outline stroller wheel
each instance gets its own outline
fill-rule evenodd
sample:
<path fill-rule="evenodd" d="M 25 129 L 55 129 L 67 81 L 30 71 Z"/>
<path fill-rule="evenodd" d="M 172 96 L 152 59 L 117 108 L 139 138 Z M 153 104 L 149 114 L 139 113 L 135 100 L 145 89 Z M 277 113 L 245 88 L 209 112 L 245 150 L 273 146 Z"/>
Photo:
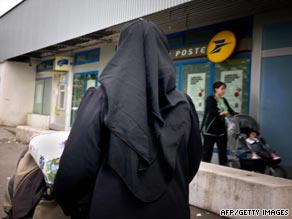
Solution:
<path fill-rule="evenodd" d="M 239 169 L 240 167 L 240 165 L 239 160 L 233 159 L 231 159 L 227 161 L 226 166 L 228 167 L 235 168 Z"/>
<path fill-rule="evenodd" d="M 287 178 L 287 174 L 285 170 L 280 166 L 275 166 L 273 167 L 267 167 L 266 172 L 265 170 L 265 174 L 277 177 L 286 178 Z"/>

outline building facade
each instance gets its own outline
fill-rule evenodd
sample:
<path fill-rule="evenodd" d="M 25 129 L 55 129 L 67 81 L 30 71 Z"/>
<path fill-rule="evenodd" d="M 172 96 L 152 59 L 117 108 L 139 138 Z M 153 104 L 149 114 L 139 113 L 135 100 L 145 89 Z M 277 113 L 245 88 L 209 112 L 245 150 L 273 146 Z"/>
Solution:
<path fill-rule="evenodd" d="M 69 32 L 63 35 L 58 28 L 57 32 L 62 38 L 45 36 L 47 40 L 41 41 L 42 34 L 36 33 L 39 47 L 35 47 L 29 42 L 20 49 L 10 50 L 6 53 L 1 53 L 2 59 L 7 61 L 0 63 L 0 100 L 1 106 L 0 123 L 8 125 L 16 125 L 25 123 L 25 114 L 42 115 L 48 118 L 48 128 L 56 130 L 68 130 L 73 124 L 77 109 L 83 95 L 87 88 L 98 85 L 98 78 L 106 64 L 115 52 L 117 37 L 108 38 L 84 45 L 75 43 L 70 50 L 63 51 L 59 49 L 50 55 L 31 60 L 33 68 L 27 64 L 11 62 L 16 57 L 26 53 L 32 55 L 31 51 L 42 51 L 38 48 L 46 47 L 50 48 L 62 41 L 76 39 L 83 35 L 88 37 L 92 31 L 98 31 L 103 28 L 116 34 L 120 31 L 120 24 L 138 17 L 144 17 L 155 22 L 166 32 L 170 47 L 170 51 L 177 73 L 177 88 L 189 94 L 193 100 L 201 120 L 204 112 L 205 100 L 208 95 L 212 95 L 212 84 L 219 79 L 227 84 L 226 96 L 235 111 L 250 115 L 257 120 L 260 125 L 261 133 L 283 159 L 283 165 L 292 170 L 292 148 L 289 137 L 292 124 L 290 113 L 292 113 L 292 100 L 289 95 L 292 91 L 292 4 L 288 1 L 262 1 L 258 3 L 252 1 L 248 3 L 238 0 L 226 7 L 226 1 L 207 1 L 203 4 L 199 1 L 156 1 L 151 3 L 130 1 L 124 6 L 119 5 L 126 12 L 117 14 L 116 21 L 113 17 L 110 24 L 104 21 L 108 14 L 97 12 L 105 15 L 96 27 L 84 18 L 85 26 L 78 32 L 81 23 L 73 18 L 72 25 L 79 24 L 73 29 L 64 28 Z M 225 60 L 217 62 L 212 61 L 208 55 L 208 46 L 216 34 L 227 30 L 234 34 L 236 41 L 235 47 L 231 54 Z M 22 117 L 10 123 L 4 111 L 9 112 L 15 105 L 7 105 L 6 100 L 7 96 L 10 92 L 8 82 L 8 74 L 11 82 L 18 79 L 17 87 L 18 98 L 23 100 L 17 106 Z M 36 5 L 36 0 L 28 0 L 0 19 L 1 21 L 13 22 L 14 17 L 27 7 Z M 73 12 L 77 6 L 85 7 L 83 1 L 77 1 L 70 7 Z M 228 38 L 223 42 L 218 42 L 219 47 L 223 49 L 223 44 L 229 43 Z M 137 9 L 135 13 L 131 12 L 130 7 Z M 110 10 L 102 3 L 100 7 Z M 10 39 L 2 38 L 1 43 Z M 7 71 L 7 66 L 14 66 Z M 55 13 L 62 9 L 54 9 Z M 38 26 L 36 26 L 37 31 L 41 31 Z M 19 69 L 22 64 L 25 68 Z M 118 9 L 114 6 L 112 10 Z M 17 79 L 13 78 L 14 73 Z"/>
<path fill-rule="evenodd" d="M 72 53 L 63 54 L 62 56 L 55 56 L 45 60 L 43 60 L 37 65 L 36 70 L 35 93 L 33 111 L 34 114 L 40 114 L 49 117 L 49 124 L 46 125 L 51 129 L 58 130 L 69 130 L 73 123 L 76 116 L 77 109 L 84 94 L 89 87 L 96 87 L 98 84 L 98 77 L 114 52 L 115 48 L 115 44 L 113 43 L 98 46 L 81 50 L 77 50 Z M 62 69 L 55 68 L 58 62 L 62 65 Z"/>

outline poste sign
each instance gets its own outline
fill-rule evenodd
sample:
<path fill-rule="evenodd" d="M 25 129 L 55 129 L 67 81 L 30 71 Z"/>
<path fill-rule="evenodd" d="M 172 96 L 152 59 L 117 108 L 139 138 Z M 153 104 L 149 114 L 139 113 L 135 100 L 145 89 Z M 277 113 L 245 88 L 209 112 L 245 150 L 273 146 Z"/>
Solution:
<path fill-rule="evenodd" d="M 209 60 L 216 63 L 221 62 L 225 60 L 230 57 L 230 56 L 234 50 L 236 45 L 236 38 L 233 32 L 226 30 L 225 30 L 216 34 L 210 41 L 207 48 L 207 55 Z"/>

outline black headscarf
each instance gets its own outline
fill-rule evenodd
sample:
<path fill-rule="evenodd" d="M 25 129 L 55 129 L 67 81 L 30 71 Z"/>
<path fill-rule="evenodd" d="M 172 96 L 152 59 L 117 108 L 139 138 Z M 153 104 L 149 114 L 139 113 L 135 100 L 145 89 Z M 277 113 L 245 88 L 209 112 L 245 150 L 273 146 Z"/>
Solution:
<path fill-rule="evenodd" d="M 150 202 L 159 198 L 164 192 L 173 175 L 175 167 L 177 149 L 190 121 L 189 113 L 190 109 L 187 99 L 182 93 L 176 90 L 176 81 L 175 69 L 168 50 L 167 39 L 160 29 L 153 23 L 142 19 L 138 19 L 125 26 L 121 32 L 116 53 L 105 68 L 100 78 L 100 82 L 106 96 L 106 106 L 104 121 L 110 132 L 110 139 L 108 155 L 108 163 L 122 179 L 135 196 L 145 202 Z"/>

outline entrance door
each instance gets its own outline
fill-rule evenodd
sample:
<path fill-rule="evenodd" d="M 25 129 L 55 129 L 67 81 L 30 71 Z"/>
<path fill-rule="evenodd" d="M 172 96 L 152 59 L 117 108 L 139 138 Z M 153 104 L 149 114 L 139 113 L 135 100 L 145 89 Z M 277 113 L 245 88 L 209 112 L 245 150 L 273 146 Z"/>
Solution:
<path fill-rule="evenodd" d="M 197 111 L 200 121 L 202 120 L 205 106 L 205 100 L 209 93 L 211 64 L 211 63 L 206 60 L 198 60 L 192 61 L 182 62 L 176 63 L 178 75 L 178 89 L 183 91 L 183 92 L 188 94 L 192 99 Z"/>
<path fill-rule="evenodd" d="M 177 80 L 177 88 L 186 93 L 192 98 L 198 114 L 200 122 L 202 121 L 203 115 L 205 108 L 205 101 L 208 96 L 213 94 L 213 90 L 212 87 L 214 82 L 219 81 L 226 83 L 227 87 L 225 97 L 228 101 L 233 109 L 237 112 L 248 114 L 249 110 L 249 99 L 250 55 L 239 55 L 220 63 L 213 63 L 206 59 L 176 62 Z"/>
<path fill-rule="evenodd" d="M 249 110 L 249 94 L 250 62 L 250 58 L 248 57 L 236 58 L 226 60 L 225 62 L 219 63 L 214 64 L 214 81 L 220 81 L 224 82 L 227 86 L 227 88 L 224 96 L 228 101 L 231 107 L 234 111 L 243 113 L 247 114 Z"/>
<path fill-rule="evenodd" d="M 48 78 L 41 78 L 36 80 L 35 89 L 34 105 L 34 109 L 33 112 L 37 114 L 48 115 L 50 115 L 51 108 L 51 104 L 52 86 L 52 78 L 50 77 Z"/>
<path fill-rule="evenodd" d="M 92 87 L 96 87 L 97 85 L 98 72 L 96 71 L 92 71 L 94 72 L 90 72 L 78 73 L 74 74 L 73 87 L 72 105 L 71 116 L 71 126 L 75 120 L 78 108 L 83 96 L 88 88 Z"/>

